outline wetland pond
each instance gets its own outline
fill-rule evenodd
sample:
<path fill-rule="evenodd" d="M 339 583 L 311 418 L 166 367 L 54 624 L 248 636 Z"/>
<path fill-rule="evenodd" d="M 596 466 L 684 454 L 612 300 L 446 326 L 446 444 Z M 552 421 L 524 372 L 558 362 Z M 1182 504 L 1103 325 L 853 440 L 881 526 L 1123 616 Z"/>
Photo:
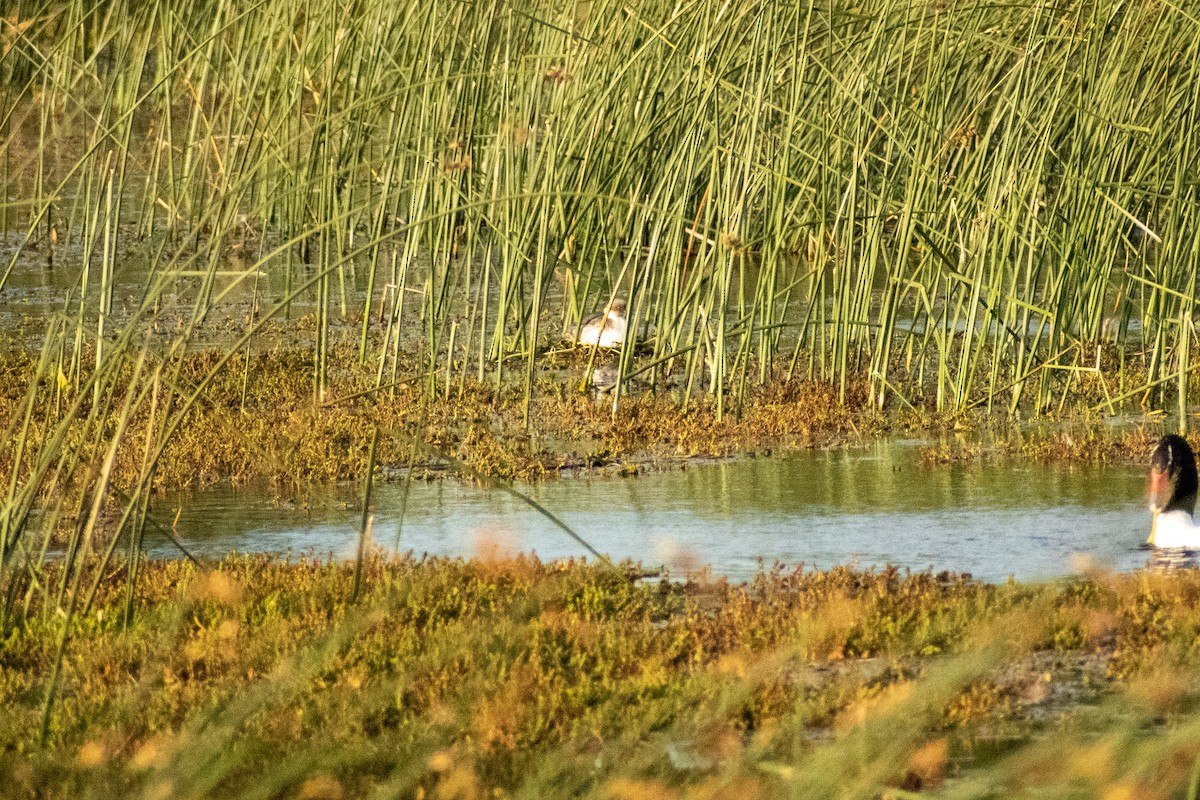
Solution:
<path fill-rule="evenodd" d="M 676 576 L 704 564 L 715 574 L 742 581 L 776 562 L 826 569 L 843 563 L 869 568 L 892 564 L 919 570 L 968 572 L 987 581 L 1052 579 L 1078 570 L 1081 556 L 1099 566 L 1128 571 L 1148 564 L 1149 552 L 1139 547 L 1148 536 L 1150 518 L 1145 506 L 1145 471 L 1137 465 L 1088 466 L 1032 463 L 981 463 L 929 467 L 919 464 L 917 442 L 893 441 L 771 458 L 747 458 L 706 463 L 634 477 L 570 476 L 518 489 L 575 530 L 595 548 L 617 560 L 630 558 L 649 567 L 666 564 Z M 507 493 L 453 480 L 410 483 L 406 505 L 400 483 L 378 483 L 373 496 L 372 545 L 430 555 L 471 556 L 495 547 L 505 552 L 534 552 L 543 560 L 585 555 L 582 547 L 529 505 Z M 280 552 L 354 558 L 362 512 L 352 495 L 316 497 L 304 508 L 279 503 L 266 493 L 229 488 L 166 496 L 157 506 L 159 518 L 178 515 L 176 529 L 184 545 L 194 554 L 216 558 L 228 552 Z M 153 557 L 174 557 L 179 551 L 150 532 L 146 543 Z"/>

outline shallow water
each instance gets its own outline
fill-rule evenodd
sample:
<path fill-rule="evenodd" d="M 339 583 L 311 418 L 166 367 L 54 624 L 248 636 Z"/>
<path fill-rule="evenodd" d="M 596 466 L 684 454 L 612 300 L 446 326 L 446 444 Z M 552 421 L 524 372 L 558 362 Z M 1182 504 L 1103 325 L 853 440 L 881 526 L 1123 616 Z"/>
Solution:
<path fill-rule="evenodd" d="M 616 559 L 632 558 L 648 565 L 666 564 L 675 572 L 710 564 L 714 573 L 740 580 L 754 575 L 761 563 L 827 567 L 849 563 L 864 567 L 896 564 L 916 569 L 964 571 L 988 580 L 1053 578 L 1078 570 L 1082 558 L 1123 571 L 1145 566 L 1149 553 L 1138 548 L 1149 532 L 1143 469 L 1134 466 L 984 465 L 921 467 L 914 443 L 886 442 L 864 447 L 799 454 L 785 458 L 735 460 L 631 478 L 569 477 L 521 489 L 585 538 L 596 549 Z M 373 544 L 412 552 L 469 556 L 494 547 L 509 551 L 532 551 L 544 559 L 585 555 L 583 548 L 528 505 L 506 493 L 450 481 L 412 484 L 400 528 L 401 486 L 379 485 L 374 500 Z M 169 498 L 157 507 L 160 518 L 180 511 L 177 528 L 188 549 L 214 557 L 232 550 L 354 555 L 361 511 L 331 498 L 318 499 L 315 511 L 280 505 L 264 494 L 226 489 Z M 177 555 L 170 545 L 154 543 L 152 555 Z"/>

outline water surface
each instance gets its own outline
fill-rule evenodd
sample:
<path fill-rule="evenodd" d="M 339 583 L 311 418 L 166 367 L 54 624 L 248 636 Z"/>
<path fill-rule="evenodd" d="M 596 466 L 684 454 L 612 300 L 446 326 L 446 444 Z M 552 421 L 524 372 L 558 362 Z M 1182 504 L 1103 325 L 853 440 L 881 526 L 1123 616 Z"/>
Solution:
<path fill-rule="evenodd" d="M 1145 476 L 1139 467 L 1008 464 L 921 467 L 912 443 L 884 442 L 870 446 L 799 454 L 785 458 L 733 460 L 630 478 L 572 476 L 521 489 L 610 557 L 671 566 L 676 572 L 702 564 L 735 580 L 751 577 L 762 563 L 804 564 L 822 568 L 849 563 L 864 567 L 896 564 L 915 569 L 966 571 L 988 580 L 1053 578 L 1074 571 L 1081 556 L 1122 571 L 1145 565 L 1148 553 L 1138 548 L 1148 535 L 1149 517 L 1144 505 Z M 401 527 L 402 486 L 379 485 L 373 501 L 373 544 L 423 554 L 470 556 L 490 547 L 535 553 L 544 560 L 585 555 L 582 547 L 527 504 L 503 492 L 449 480 L 411 485 Z M 226 489 L 169 498 L 158 506 L 160 518 L 179 510 L 178 530 L 190 551 L 214 557 L 232 550 L 328 554 L 353 557 L 361 513 L 351 495 L 343 502 L 317 497 L 313 510 L 301 509 L 259 493 Z M 152 555 L 169 556 L 178 552 L 166 544 L 154 544 Z"/>

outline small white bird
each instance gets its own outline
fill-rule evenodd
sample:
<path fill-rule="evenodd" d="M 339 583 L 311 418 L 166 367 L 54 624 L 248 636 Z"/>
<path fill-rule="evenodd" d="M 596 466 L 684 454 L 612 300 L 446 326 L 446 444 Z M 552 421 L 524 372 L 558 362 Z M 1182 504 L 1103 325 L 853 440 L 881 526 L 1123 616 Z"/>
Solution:
<path fill-rule="evenodd" d="M 625 300 L 616 297 L 610 304 L 606 313 L 593 315 L 584 320 L 579 331 L 578 342 L 583 345 L 610 348 L 618 347 L 624 342 L 627 332 L 627 324 L 624 314 L 626 307 Z"/>
<path fill-rule="evenodd" d="M 1149 508 L 1154 516 L 1148 544 L 1161 548 L 1200 549 L 1200 530 L 1193 517 L 1197 499 L 1198 483 L 1196 461 L 1192 449 L 1183 437 L 1172 434 L 1161 438 L 1152 454 L 1149 495 Z"/>

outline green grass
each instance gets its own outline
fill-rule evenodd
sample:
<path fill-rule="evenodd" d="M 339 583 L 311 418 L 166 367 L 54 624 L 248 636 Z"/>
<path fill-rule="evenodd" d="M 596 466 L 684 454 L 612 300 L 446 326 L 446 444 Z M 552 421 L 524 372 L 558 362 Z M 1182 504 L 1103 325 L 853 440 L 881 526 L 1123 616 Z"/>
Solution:
<path fill-rule="evenodd" d="M 129 617 L 125 575 L 105 574 L 93 603 L 66 623 L 50 604 L 34 602 L 15 618 L 0 652 L 0 764 L 12 797 L 327 797 L 547 797 L 867 797 L 919 789 L 944 797 L 1099 796 L 1128 789 L 1138 797 L 1181 797 L 1200 751 L 1193 666 L 1200 578 L 1191 574 L 1082 577 L 1052 585 L 986 585 L 953 576 L 882 571 L 770 572 L 741 587 L 710 581 L 631 580 L 625 569 L 569 563 L 365 559 L 361 596 L 352 603 L 354 565 L 235 556 L 210 569 L 173 561 L 143 564 Z M 45 746 L 35 746 L 52 663 L 64 626 L 73 642 Z"/>

